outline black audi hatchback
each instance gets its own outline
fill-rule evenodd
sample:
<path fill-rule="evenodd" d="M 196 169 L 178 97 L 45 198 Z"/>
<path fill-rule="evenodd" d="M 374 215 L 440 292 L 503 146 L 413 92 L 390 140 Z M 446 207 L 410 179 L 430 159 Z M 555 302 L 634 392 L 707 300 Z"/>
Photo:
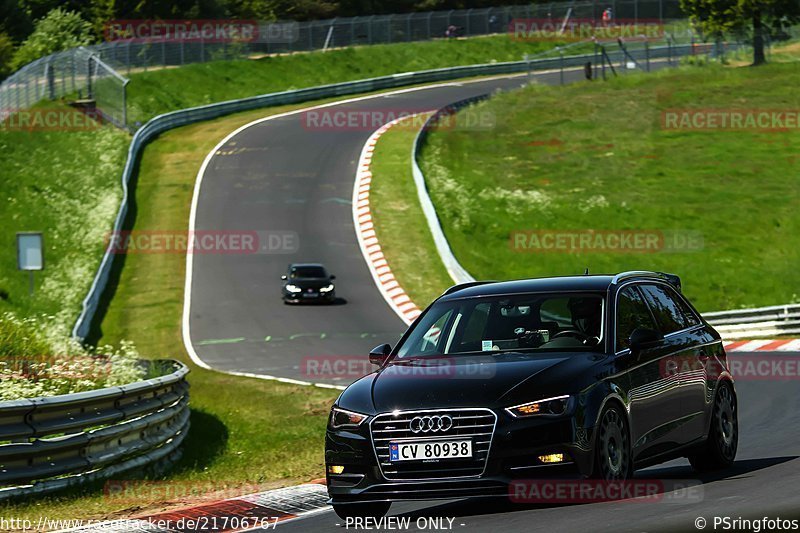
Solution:
<path fill-rule="evenodd" d="M 329 416 L 325 454 L 328 489 L 332 505 L 339 516 L 383 516 L 393 501 L 461 498 L 475 496 L 507 496 L 513 480 L 570 476 L 614 480 L 630 479 L 635 469 L 685 456 L 697 470 L 726 468 L 734 462 L 738 441 L 737 398 L 720 337 L 683 296 L 678 276 L 652 272 L 628 272 L 616 275 L 599 275 L 472 283 L 451 287 L 419 316 L 394 348 L 384 343 L 368 355 L 378 369 L 349 386 L 336 401 Z"/>
<path fill-rule="evenodd" d="M 286 274 L 280 276 L 283 281 L 282 292 L 282 298 L 285 303 L 305 303 L 309 302 L 332 303 L 336 300 L 335 286 L 333 282 L 336 277 L 327 271 L 324 265 L 316 263 L 293 263 L 288 265 Z"/>

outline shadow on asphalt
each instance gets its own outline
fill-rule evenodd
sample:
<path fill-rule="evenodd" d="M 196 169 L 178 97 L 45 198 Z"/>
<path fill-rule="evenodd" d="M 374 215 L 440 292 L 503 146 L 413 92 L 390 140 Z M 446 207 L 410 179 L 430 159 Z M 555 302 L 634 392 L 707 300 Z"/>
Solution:
<path fill-rule="evenodd" d="M 505 497 L 467 499 L 449 502 L 406 513 L 399 514 L 413 519 L 421 517 L 455 517 L 475 516 L 553 508 L 570 507 L 595 504 L 599 502 L 573 503 L 521 504 L 512 502 Z M 706 484 L 728 479 L 733 479 L 744 477 L 753 472 L 797 459 L 797 456 L 774 457 L 742 460 L 736 461 L 733 467 L 723 471 L 698 474 L 688 465 L 651 469 L 637 473 L 636 479 L 666 480 L 696 480 Z"/>
<path fill-rule="evenodd" d="M 284 304 L 290 307 L 294 307 L 313 306 L 317 307 L 338 306 L 347 304 L 347 300 L 340 297 L 336 297 L 333 302 L 328 303 L 326 302 L 316 302 L 312 301 L 297 303 L 289 303 L 284 300 Z"/>

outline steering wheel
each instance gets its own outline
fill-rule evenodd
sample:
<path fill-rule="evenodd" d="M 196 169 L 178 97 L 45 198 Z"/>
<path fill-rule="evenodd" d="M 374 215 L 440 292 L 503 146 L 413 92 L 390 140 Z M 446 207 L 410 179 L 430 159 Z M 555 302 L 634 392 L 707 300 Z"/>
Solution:
<path fill-rule="evenodd" d="M 581 341 L 585 343 L 591 336 L 576 330 L 567 330 L 556 333 L 551 339 L 551 340 L 562 337 L 569 336 L 574 337 Z"/>
<path fill-rule="evenodd" d="M 514 333 L 519 341 L 520 347 L 532 348 L 541 345 L 544 341 L 543 337 L 540 331 L 536 330 L 532 331 L 520 327 L 520 328 L 515 329 Z"/>

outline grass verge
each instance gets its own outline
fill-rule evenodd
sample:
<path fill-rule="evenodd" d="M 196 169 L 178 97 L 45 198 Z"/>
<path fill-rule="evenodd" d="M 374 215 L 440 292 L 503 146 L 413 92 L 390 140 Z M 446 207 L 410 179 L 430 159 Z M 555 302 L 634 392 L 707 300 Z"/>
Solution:
<path fill-rule="evenodd" d="M 162 69 L 131 74 L 128 89 L 129 115 L 131 122 L 144 121 L 160 113 L 188 107 L 268 93 L 393 74 L 462 65 L 521 60 L 526 53 L 531 55 L 553 49 L 562 42 L 538 42 L 515 40 L 506 35 L 496 35 L 483 37 L 352 47 L 321 52 L 301 53 L 231 61 L 219 61 L 195 64 L 173 69 Z M 590 45 L 583 45 L 584 51 L 592 49 Z M 572 53 L 582 53 L 575 47 Z"/>
<path fill-rule="evenodd" d="M 800 134 L 797 128 L 779 131 L 717 129 L 706 131 L 662 128 L 662 113 L 671 110 L 796 110 L 800 105 L 800 71 L 792 64 L 773 64 L 757 68 L 730 68 L 710 64 L 647 75 L 630 75 L 590 86 L 584 83 L 563 87 L 531 86 L 523 90 L 499 95 L 462 113 L 489 113 L 497 117 L 497 128 L 481 131 L 450 129 L 433 132 L 423 154 L 423 170 L 446 235 L 462 265 L 478 278 L 501 279 L 580 273 L 647 269 L 677 272 L 683 276 L 687 295 L 704 311 L 784 303 L 798 300 L 800 245 L 800 191 L 796 181 Z M 515 245 L 514 232 L 528 230 L 551 235 L 587 230 L 601 231 L 658 232 L 699 236 L 701 244 L 645 254 L 572 249 L 564 252 L 537 253 L 535 244 Z"/>
<path fill-rule="evenodd" d="M 411 149 L 421 119 L 411 119 L 400 122 L 382 135 L 377 143 L 372 161 L 372 180 L 370 186 L 370 207 L 377 237 L 394 275 L 411 299 L 422 309 L 454 283 L 441 262 L 418 199 L 410 164 Z"/>
<path fill-rule="evenodd" d="M 68 492 L 0 506 L 1 515 L 36 519 L 40 516 L 67 518 L 104 518 L 137 515 L 196 502 L 198 493 L 210 499 L 300 482 L 323 476 L 323 440 L 327 415 L 337 391 L 229 376 L 191 366 L 184 351 L 181 333 L 185 256 L 178 254 L 132 254 L 124 257 L 124 268 L 117 269 L 118 283 L 102 324 L 102 341 L 114 344 L 124 339 L 133 341 L 142 356 L 156 358 L 174 357 L 190 364 L 192 428 L 183 447 L 184 456 L 167 477 L 154 475 L 147 479 L 164 482 L 142 487 L 134 499 L 105 496 L 100 483 Z M 134 189 L 134 230 L 163 229 L 186 230 L 195 177 L 200 164 L 206 155 L 226 133 L 257 118 L 303 106 L 294 106 L 247 112 L 166 132 L 145 148 Z"/>
<path fill-rule="evenodd" d="M 109 126 L 92 129 L 90 124 L 88 131 L 47 131 L 36 129 L 28 131 L 0 127 L 0 166 L 3 170 L 0 189 L 0 312 L 11 312 L 20 317 L 51 316 L 46 322 L 52 331 L 45 332 L 51 337 L 66 336 L 80 310 L 80 303 L 88 290 L 102 255 L 105 234 L 111 229 L 121 198 L 119 175 L 125 159 L 130 136 Z M 19 231 L 41 231 L 44 236 L 45 269 L 34 274 L 35 288 L 33 295 L 29 295 L 28 274 L 17 270 L 15 234 Z M 74 116 L 69 107 L 50 103 L 47 108 L 39 111 L 57 117 Z"/>

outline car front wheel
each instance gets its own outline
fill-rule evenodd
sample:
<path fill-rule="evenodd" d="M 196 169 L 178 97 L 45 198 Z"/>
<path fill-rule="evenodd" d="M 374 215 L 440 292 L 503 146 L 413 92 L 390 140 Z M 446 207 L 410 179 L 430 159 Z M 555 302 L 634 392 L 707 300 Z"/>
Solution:
<path fill-rule="evenodd" d="M 391 505 L 391 502 L 370 502 L 371 503 L 335 504 L 332 505 L 335 512 L 340 518 L 345 520 L 349 518 L 363 517 L 376 518 L 380 518 L 386 515 Z"/>
<path fill-rule="evenodd" d="M 597 429 L 597 434 L 594 466 L 592 477 L 598 479 L 610 481 L 630 479 L 633 474 L 633 468 L 630 439 L 626 419 L 617 406 L 610 406 L 603 410 Z"/>

